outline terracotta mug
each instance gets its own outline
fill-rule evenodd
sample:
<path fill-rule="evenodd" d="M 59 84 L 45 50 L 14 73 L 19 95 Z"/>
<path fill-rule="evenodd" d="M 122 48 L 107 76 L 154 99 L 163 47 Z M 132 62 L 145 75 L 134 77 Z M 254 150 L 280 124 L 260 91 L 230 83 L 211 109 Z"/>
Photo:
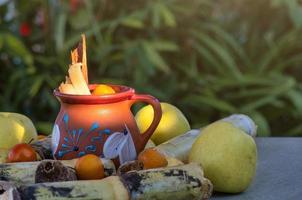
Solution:
<path fill-rule="evenodd" d="M 162 115 L 161 107 L 159 101 L 155 98 L 149 95 L 144 95 L 136 94 L 134 89 L 129 87 L 118 85 L 109 85 L 117 92 L 114 94 L 93 96 L 95 95 L 73 95 L 60 93 L 56 88 L 53 93 L 59 100 L 61 104 L 60 111 L 56 119 L 52 134 L 52 148 L 55 158 L 60 159 L 71 159 L 80 157 L 86 154 L 93 154 L 110 159 L 119 158 L 120 164 L 130 160 L 134 160 L 137 156 L 144 148 L 146 144 L 158 125 Z M 144 102 L 150 104 L 154 110 L 154 115 L 153 120 L 150 126 L 144 133 L 140 133 L 133 115 L 131 111 L 131 106 L 137 102 Z M 97 85 L 89 85 L 90 90 L 94 89 Z"/>

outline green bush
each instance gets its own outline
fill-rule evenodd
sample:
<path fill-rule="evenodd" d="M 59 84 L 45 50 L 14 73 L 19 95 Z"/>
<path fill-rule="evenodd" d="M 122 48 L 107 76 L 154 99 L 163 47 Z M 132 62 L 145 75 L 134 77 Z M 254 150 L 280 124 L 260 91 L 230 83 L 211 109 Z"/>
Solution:
<path fill-rule="evenodd" d="M 180 108 L 188 118 L 193 127 L 199 127 L 232 113 L 245 113 L 252 116 L 259 126 L 259 134 L 263 136 L 273 135 L 292 136 L 302 135 L 302 67 L 302 42 L 301 38 L 302 8 L 298 1 L 272 0 L 233 0 L 229 1 L 193 0 L 168 0 L 140 1 L 104 0 L 100 1 L 64 0 L 35 0 L 30 3 L 26 1 L 9 1 L 0 7 L 0 110 L 24 113 L 33 119 L 40 132 L 49 133 L 53 122 L 58 112 L 59 104 L 52 94 L 52 90 L 63 80 L 70 62 L 70 51 L 80 39 L 80 34 L 85 33 L 87 37 L 89 74 L 91 82 L 124 84 L 135 88 L 138 92 L 151 94 L 163 101 L 169 102 Z"/>

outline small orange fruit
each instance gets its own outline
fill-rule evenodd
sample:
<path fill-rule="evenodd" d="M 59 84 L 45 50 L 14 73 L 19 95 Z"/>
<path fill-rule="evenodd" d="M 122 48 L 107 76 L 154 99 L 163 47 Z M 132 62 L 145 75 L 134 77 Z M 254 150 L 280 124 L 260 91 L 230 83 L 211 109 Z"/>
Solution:
<path fill-rule="evenodd" d="M 77 160 L 75 168 L 78 179 L 83 180 L 89 180 L 100 179 L 104 178 L 104 167 L 102 162 L 98 156 L 92 154 L 88 154 L 83 156 Z"/>
<path fill-rule="evenodd" d="M 138 156 L 138 160 L 141 161 L 144 165 L 144 169 L 148 169 L 164 167 L 168 165 L 168 162 L 164 155 L 158 151 L 154 148 L 148 148 L 141 152 Z"/>
<path fill-rule="evenodd" d="M 21 143 L 16 145 L 9 151 L 7 159 L 7 162 L 28 162 L 35 161 L 37 160 L 37 156 L 36 152 L 30 145 L 25 143 Z"/>
<path fill-rule="evenodd" d="M 98 84 L 94 90 L 93 89 L 92 95 L 101 95 L 114 94 L 115 92 L 115 90 L 111 87 L 107 85 L 103 84 L 99 84 L 99 86 Z"/>

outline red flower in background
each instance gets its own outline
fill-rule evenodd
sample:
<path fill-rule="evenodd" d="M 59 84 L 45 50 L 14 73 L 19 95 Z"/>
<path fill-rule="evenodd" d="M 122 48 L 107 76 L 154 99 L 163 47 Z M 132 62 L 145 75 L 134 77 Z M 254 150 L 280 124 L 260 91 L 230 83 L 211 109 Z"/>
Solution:
<path fill-rule="evenodd" d="M 72 13 L 75 13 L 81 5 L 83 2 L 82 0 L 69 0 L 69 5 Z"/>
<path fill-rule="evenodd" d="M 26 37 L 30 35 L 31 33 L 31 28 L 29 24 L 25 22 L 23 22 L 20 26 L 19 31 L 20 35 L 24 37 Z"/>

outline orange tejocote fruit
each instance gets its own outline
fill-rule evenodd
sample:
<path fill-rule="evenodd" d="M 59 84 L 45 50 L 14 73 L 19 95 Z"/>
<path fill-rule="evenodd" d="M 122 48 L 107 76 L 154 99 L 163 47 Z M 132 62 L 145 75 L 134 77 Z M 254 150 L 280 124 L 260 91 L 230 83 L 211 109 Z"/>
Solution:
<path fill-rule="evenodd" d="M 92 95 L 101 95 L 114 94 L 115 92 L 115 90 L 111 87 L 107 85 L 103 84 L 99 84 L 99 86 L 98 84 L 94 90 L 93 89 Z"/>
<path fill-rule="evenodd" d="M 141 161 L 144 165 L 144 169 L 150 169 L 155 168 L 166 167 L 168 164 L 168 162 L 164 155 L 158 151 L 154 148 L 148 148 L 141 152 L 138 156 L 138 160 Z"/>
<path fill-rule="evenodd" d="M 9 151 L 8 155 L 7 162 L 11 163 L 12 162 L 27 162 L 36 161 L 37 159 L 37 155 L 35 150 L 28 144 L 24 143 L 21 143 L 16 145 Z"/>
<path fill-rule="evenodd" d="M 83 156 L 77 160 L 75 168 L 78 179 L 83 180 L 89 180 L 100 179 L 104 178 L 104 168 L 103 164 L 101 160 L 98 156 L 91 154 L 86 154 L 88 155 Z"/>

